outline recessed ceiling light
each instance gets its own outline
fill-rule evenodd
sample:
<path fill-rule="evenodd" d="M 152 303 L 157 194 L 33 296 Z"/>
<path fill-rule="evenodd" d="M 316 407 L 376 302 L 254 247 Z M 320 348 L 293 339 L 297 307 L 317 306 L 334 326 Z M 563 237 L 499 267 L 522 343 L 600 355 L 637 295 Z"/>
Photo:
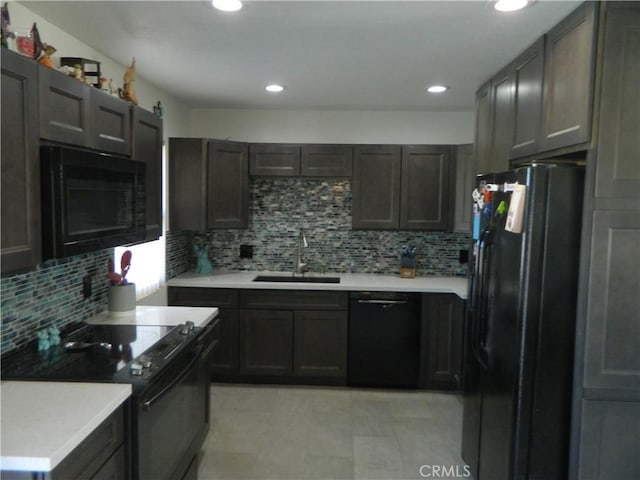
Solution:
<path fill-rule="evenodd" d="M 222 11 L 231 12 L 240 10 L 242 7 L 242 2 L 239 0 L 212 0 L 212 5 L 217 9 Z"/>
<path fill-rule="evenodd" d="M 502 12 L 509 12 L 519 10 L 527 6 L 529 2 L 528 0 L 498 0 L 494 5 L 495 9 Z"/>
<path fill-rule="evenodd" d="M 267 85 L 265 88 L 266 91 L 272 93 L 278 93 L 282 92 L 285 88 L 284 86 L 277 84 L 269 84 L 271 85 Z"/>
<path fill-rule="evenodd" d="M 448 90 L 449 87 L 448 87 L 444 85 L 433 85 L 426 88 L 426 90 L 430 93 L 442 93 Z"/>

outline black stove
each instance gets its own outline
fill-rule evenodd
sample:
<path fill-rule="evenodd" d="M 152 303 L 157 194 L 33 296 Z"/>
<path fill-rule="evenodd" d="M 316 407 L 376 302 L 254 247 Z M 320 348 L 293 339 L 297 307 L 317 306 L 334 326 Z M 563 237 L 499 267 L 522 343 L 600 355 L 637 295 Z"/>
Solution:
<path fill-rule="evenodd" d="M 73 326 L 69 331 L 63 332 L 61 344 L 39 352 L 35 345 L 30 345 L 3 358 L 1 375 L 3 379 L 132 383 L 135 389 L 146 386 L 169 365 L 173 358 L 195 341 L 200 329 L 194 328 L 192 324 L 175 326 L 97 325 L 81 323 Z"/>
<path fill-rule="evenodd" d="M 2 379 L 126 383 L 132 385 L 132 395 L 127 404 L 127 430 L 130 436 L 131 478 L 135 480 L 172 480 L 176 478 L 187 478 L 197 467 L 197 457 L 209 427 L 210 378 L 209 369 L 212 353 L 217 345 L 219 318 L 210 324 L 195 328 L 192 321 L 175 327 L 157 326 L 74 324 L 61 333 L 61 344 L 39 353 L 35 343 L 2 357 L 1 373 Z"/>

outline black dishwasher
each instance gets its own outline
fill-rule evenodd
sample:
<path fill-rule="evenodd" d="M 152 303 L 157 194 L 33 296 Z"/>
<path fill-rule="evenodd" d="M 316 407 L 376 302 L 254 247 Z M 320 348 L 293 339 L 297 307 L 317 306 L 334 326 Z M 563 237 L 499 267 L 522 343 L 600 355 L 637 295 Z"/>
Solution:
<path fill-rule="evenodd" d="M 421 295 L 417 293 L 373 292 L 351 292 L 349 302 L 348 373 L 348 384 L 352 386 L 373 387 L 393 387 L 414 388 L 418 387 L 420 348 L 420 325 Z"/>

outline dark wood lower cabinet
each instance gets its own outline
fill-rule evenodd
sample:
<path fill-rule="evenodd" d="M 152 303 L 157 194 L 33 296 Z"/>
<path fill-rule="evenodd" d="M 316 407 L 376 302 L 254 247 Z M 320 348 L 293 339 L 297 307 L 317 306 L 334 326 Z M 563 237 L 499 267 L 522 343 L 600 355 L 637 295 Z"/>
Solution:
<path fill-rule="evenodd" d="M 296 311 L 294 315 L 293 370 L 294 375 L 316 377 L 332 376 L 337 377 L 346 377 L 347 363 L 347 331 L 348 313 L 338 311 Z"/>
<path fill-rule="evenodd" d="M 348 364 L 348 292 L 330 291 L 227 289 L 184 287 L 168 287 L 169 305 L 194 306 L 217 306 L 219 310 L 219 344 L 212 357 L 211 366 L 212 380 L 217 381 L 268 383 L 346 385 Z M 464 301 L 453 294 L 422 294 L 421 348 L 420 367 L 421 375 L 420 388 L 456 390 L 460 388 L 463 328 Z"/>
<path fill-rule="evenodd" d="M 232 309 L 219 309 L 219 334 L 218 336 L 219 344 L 213 352 L 210 367 L 212 374 L 223 373 L 237 373 L 239 366 L 239 314 L 238 310 Z"/>
<path fill-rule="evenodd" d="M 77 479 L 102 480 L 125 480 L 130 478 L 129 466 L 127 461 L 129 444 L 126 424 L 128 414 L 125 410 L 126 406 L 122 405 L 117 409 L 106 419 L 80 444 L 50 472 L 2 471 L 1 476 L 2 480 L 73 480 Z"/>
<path fill-rule="evenodd" d="M 422 372 L 421 383 L 424 388 L 433 389 L 459 389 L 461 385 L 462 361 L 462 348 L 464 312 L 464 301 L 453 294 L 423 294 L 422 298 L 421 367 Z"/>
<path fill-rule="evenodd" d="M 240 310 L 240 373 L 252 375 L 290 375 L 292 371 L 293 351 L 293 313 L 289 311 L 263 310 Z"/>

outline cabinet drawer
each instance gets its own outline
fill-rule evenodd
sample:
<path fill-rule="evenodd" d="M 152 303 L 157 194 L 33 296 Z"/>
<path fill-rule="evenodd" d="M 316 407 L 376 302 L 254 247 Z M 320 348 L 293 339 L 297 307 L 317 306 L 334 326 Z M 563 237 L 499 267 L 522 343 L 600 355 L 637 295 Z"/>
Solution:
<path fill-rule="evenodd" d="M 101 424 L 52 471 L 52 479 L 92 478 L 124 441 L 124 408 L 120 407 L 108 418 Z"/>
<path fill-rule="evenodd" d="M 114 480 L 125 479 L 127 478 L 125 454 L 125 448 L 123 444 L 113 455 L 100 469 L 92 478 L 91 480 Z"/>
<path fill-rule="evenodd" d="M 325 291 L 303 291 L 281 290 L 244 290 L 240 292 L 240 304 L 241 308 L 277 309 L 282 310 L 291 309 L 300 310 L 346 310 L 348 305 L 348 298 L 346 292 Z"/>
<path fill-rule="evenodd" d="M 196 306 L 230 308 L 237 308 L 238 304 L 238 291 L 233 289 L 223 289 L 200 287 L 168 287 L 168 304 L 172 306 Z"/>

